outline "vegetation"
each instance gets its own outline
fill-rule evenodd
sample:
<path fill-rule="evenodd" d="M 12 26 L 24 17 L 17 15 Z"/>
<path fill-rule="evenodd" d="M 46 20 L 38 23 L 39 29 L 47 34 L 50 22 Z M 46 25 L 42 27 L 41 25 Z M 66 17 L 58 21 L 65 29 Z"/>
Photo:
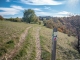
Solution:
<path fill-rule="evenodd" d="M 34 37 L 33 36 L 33 31 L 34 33 L 33 28 L 32 28 L 28 31 L 29 32 L 27 37 L 26 35 L 26 40 L 21 48 L 22 49 L 18 52 L 20 53 L 16 53 L 18 54 L 12 59 L 15 60 L 27 60 L 25 59 L 30 60 L 35 60 L 36 54 L 35 41 Z"/>
<path fill-rule="evenodd" d="M 26 11 L 25 12 L 24 16 L 27 16 L 26 13 L 27 15 L 27 11 L 28 11 L 33 14 L 30 17 L 32 18 L 23 17 L 23 20 L 25 22 L 16 22 L 16 21 L 13 20 L 18 20 L 19 21 L 18 19 L 19 19 L 18 17 L 14 19 L 14 18 L 9 19 L 11 20 L 11 21 L 7 21 L 3 20 L 5 21 L 0 21 L 0 58 L 6 54 L 6 53 L 9 54 L 14 48 L 16 43 L 17 44 L 19 41 L 19 39 L 21 35 L 26 28 L 30 26 L 32 26 L 32 28 L 30 28 L 26 37 L 26 41 L 25 39 L 24 44 L 23 42 L 21 47 L 20 45 L 20 49 L 12 59 L 13 60 L 35 60 L 36 56 L 36 48 L 35 43 L 36 45 L 35 39 L 36 31 L 40 26 L 41 28 L 40 32 L 40 36 L 39 39 L 40 37 L 41 51 L 41 56 L 42 60 L 51 60 L 51 55 L 52 51 L 51 53 L 52 45 L 52 29 L 48 29 L 50 28 L 57 27 L 59 32 L 58 33 L 57 41 L 56 56 L 56 60 L 69 60 L 80 59 L 80 55 L 75 47 L 75 41 L 77 41 L 77 38 L 72 36 L 68 36 L 67 34 L 70 33 L 71 35 L 74 29 L 75 29 L 74 27 L 72 31 L 72 27 L 69 26 L 73 26 L 78 27 L 77 24 L 76 20 L 80 19 L 79 18 L 79 16 L 71 17 L 56 18 L 52 18 L 52 19 L 45 21 L 47 20 L 43 20 L 43 22 L 45 26 L 42 26 L 41 22 L 42 23 L 40 20 L 39 23 L 41 25 L 35 24 L 26 24 L 29 23 L 37 22 L 39 20 L 35 20 L 35 18 L 34 17 L 38 18 L 35 16 L 37 15 L 33 16 L 36 13 L 32 13 L 33 12 L 35 11 L 28 9 L 30 10 L 24 10 Z M 74 22 L 73 19 L 76 19 Z M 63 33 L 68 33 L 66 34 L 65 34 Z M 15 22 L 10 22 L 12 21 Z M 28 23 L 24 23 L 26 22 L 27 22 Z M 76 25 L 73 24 L 75 23 Z M 68 29 L 69 27 L 69 31 Z M 71 30 L 72 32 L 70 32 Z M 69 22 L 71 23 L 68 23 Z M 67 23 L 69 24 L 66 24 Z M 49 28 L 46 28 L 47 27 Z"/>
<path fill-rule="evenodd" d="M 41 52 L 42 55 L 41 56 L 42 60 L 51 60 L 51 47 L 52 43 L 50 42 L 52 42 L 51 38 L 52 40 L 52 36 L 51 32 L 52 34 L 52 30 L 48 28 L 42 27 L 41 31 L 40 32 L 40 40 L 41 46 L 41 50 L 42 54 Z"/>
<path fill-rule="evenodd" d="M 0 14 L 0 20 L 4 20 L 4 19 Z"/>
<path fill-rule="evenodd" d="M 48 20 L 43 20 L 44 26 L 48 27 L 49 28 L 57 27 L 58 29 L 58 31 L 65 33 L 69 35 L 70 35 L 76 36 L 77 34 L 76 33 L 76 29 L 78 26 L 80 30 L 80 23 L 79 25 L 80 20 L 80 16 L 78 15 L 74 16 L 66 17 L 53 17 Z"/>
<path fill-rule="evenodd" d="M 46 26 L 48 28 L 53 28 L 54 26 L 54 24 L 52 20 L 43 20 L 44 26 Z"/>
<path fill-rule="evenodd" d="M 26 10 L 25 9 L 23 17 L 23 21 L 29 23 L 33 22 L 34 23 L 38 22 L 38 18 L 35 13 L 34 10 L 30 9 Z"/>
<path fill-rule="evenodd" d="M 24 23 L 19 23 L 18 21 L 18 23 L 7 21 L 0 21 L 0 56 L 5 55 L 3 54 L 11 52 L 14 47 L 14 45 L 18 43 L 19 42 L 19 38 L 21 34 L 29 25 Z M 24 26 L 24 27 L 23 28 L 23 26 Z"/>
<path fill-rule="evenodd" d="M 22 22 L 22 19 L 18 17 L 14 18 L 10 17 L 12 18 L 5 19 L 8 21 L 17 22 Z"/>
<path fill-rule="evenodd" d="M 66 34 L 59 32 L 58 31 L 57 43 L 57 47 L 56 51 L 57 49 L 56 54 L 56 60 L 71 60 L 80 59 L 80 55 L 74 45 L 74 44 L 77 39 L 76 38 L 72 36 L 68 37 L 67 34 Z M 51 55 L 52 51 L 51 53 L 52 43 L 52 29 L 47 28 L 43 27 L 42 28 L 40 32 L 40 37 L 41 41 L 40 39 L 41 43 L 42 55 L 41 54 L 42 60 L 50 60 L 51 59 Z"/>

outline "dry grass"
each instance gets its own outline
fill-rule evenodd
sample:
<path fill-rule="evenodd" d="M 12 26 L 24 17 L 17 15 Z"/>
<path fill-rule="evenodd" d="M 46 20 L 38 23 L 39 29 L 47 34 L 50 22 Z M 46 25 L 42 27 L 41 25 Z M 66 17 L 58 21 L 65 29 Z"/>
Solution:
<path fill-rule="evenodd" d="M 51 46 L 52 36 L 51 32 L 52 34 L 52 30 L 48 28 L 42 27 L 41 31 L 40 32 L 40 39 L 41 43 L 40 41 L 41 45 L 42 55 L 41 58 L 42 56 L 42 60 L 51 60 Z"/>
<path fill-rule="evenodd" d="M 76 46 L 73 44 L 74 42 L 77 43 L 75 41 L 78 39 L 72 36 L 69 37 L 68 35 L 60 32 L 58 32 L 57 46 L 57 60 L 71 60 L 80 59 L 80 55 L 76 49 L 74 47 Z"/>
<path fill-rule="evenodd" d="M 30 60 L 35 60 L 36 55 L 35 40 L 35 36 L 34 38 L 36 31 L 37 27 L 41 27 L 40 34 L 41 51 L 42 55 L 41 53 L 42 60 L 51 60 L 51 54 L 52 40 L 52 29 L 51 29 L 41 26 L 34 24 L 28 24 L 20 22 L 14 22 L 4 21 L 0 21 L 0 56 L 4 55 L 5 53 L 9 53 L 14 47 L 15 44 L 18 43 L 19 39 L 20 36 L 23 31 L 29 26 L 33 26 L 34 27 L 30 29 L 25 41 L 25 44 L 24 42 L 23 46 L 16 56 L 15 56 L 13 60 L 27 60 L 25 59 Z M 77 39 L 75 37 L 71 36 L 70 37 L 63 33 L 59 32 L 58 31 L 57 45 L 56 60 L 69 60 L 80 59 L 80 55 L 76 49 L 75 49 L 73 44 L 75 40 L 76 41 Z"/>
<path fill-rule="evenodd" d="M 69 37 L 68 35 L 60 32 L 58 32 L 57 44 L 57 48 L 56 51 L 57 49 L 56 54 L 56 60 L 69 60 L 80 59 L 80 55 L 76 49 L 74 47 L 74 43 L 73 45 L 74 42 L 77 43 L 74 41 L 78 39 L 72 36 Z M 41 45 L 42 49 L 42 60 L 50 60 L 51 58 L 51 51 L 52 37 L 52 30 L 47 28 L 43 27 L 40 32 Z"/>
<path fill-rule="evenodd" d="M 33 27 L 28 31 L 28 36 L 27 34 L 26 39 L 23 45 L 23 46 L 19 52 L 13 59 L 14 60 L 35 60 L 36 56 L 36 41 L 35 34 L 36 36 L 36 31 L 39 26 L 35 25 L 37 24 L 32 24 Z"/>
<path fill-rule="evenodd" d="M 25 23 L 14 22 L 6 21 L 0 21 L 0 56 L 1 56 L 6 53 L 8 52 L 8 54 L 11 50 L 12 49 L 13 49 L 15 44 L 19 42 L 19 38 L 21 34 L 29 25 Z M 10 42 L 11 41 L 13 42 Z M 8 44 L 8 42 L 9 42 L 9 43 Z"/>

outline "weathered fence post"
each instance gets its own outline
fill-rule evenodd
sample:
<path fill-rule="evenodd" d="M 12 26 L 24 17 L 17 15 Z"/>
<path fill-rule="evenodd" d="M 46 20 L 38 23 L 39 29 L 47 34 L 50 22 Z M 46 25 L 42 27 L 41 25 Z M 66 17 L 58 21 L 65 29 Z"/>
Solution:
<path fill-rule="evenodd" d="M 53 31 L 52 43 L 52 55 L 51 60 L 56 60 L 56 49 L 57 37 L 57 28 L 54 28 Z"/>
<path fill-rule="evenodd" d="M 80 34 L 79 36 L 80 32 L 79 34 L 79 28 L 78 27 L 76 28 L 77 32 L 78 42 L 78 50 L 80 54 Z"/>

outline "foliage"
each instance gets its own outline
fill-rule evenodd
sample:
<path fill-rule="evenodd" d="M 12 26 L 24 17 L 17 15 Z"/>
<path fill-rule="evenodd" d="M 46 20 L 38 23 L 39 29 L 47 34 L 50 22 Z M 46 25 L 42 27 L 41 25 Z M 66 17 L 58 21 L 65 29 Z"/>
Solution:
<path fill-rule="evenodd" d="M 7 42 L 6 43 L 6 47 L 9 48 L 14 48 L 14 42 L 15 41 L 11 40 Z"/>
<path fill-rule="evenodd" d="M 17 17 L 15 18 L 10 17 L 12 18 L 6 19 L 8 21 L 17 22 L 21 22 L 22 21 L 21 18 Z"/>
<path fill-rule="evenodd" d="M 0 56 L 1 56 L 8 51 L 7 50 L 5 47 L 4 47 L 0 47 Z"/>
<path fill-rule="evenodd" d="M 30 9 L 26 10 L 25 9 L 23 17 L 23 21 L 29 23 L 34 22 L 34 23 L 38 22 L 38 18 L 35 13 L 34 10 Z"/>
<path fill-rule="evenodd" d="M 0 14 L 0 20 L 4 20 L 4 19 Z"/>
<path fill-rule="evenodd" d="M 54 26 L 54 24 L 52 20 L 43 20 L 44 26 L 48 27 L 49 28 L 53 28 Z"/>
<path fill-rule="evenodd" d="M 17 17 L 14 19 L 18 22 L 21 22 L 21 19 Z"/>
<path fill-rule="evenodd" d="M 65 33 L 69 35 L 77 36 L 76 31 L 77 26 L 80 30 L 80 23 L 79 25 L 80 20 L 80 16 L 78 15 L 75 16 L 63 17 L 53 17 L 49 20 L 43 20 L 44 26 L 49 27 L 47 28 L 52 28 L 52 26 L 55 27 L 57 27 L 59 31 Z"/>
<path fill-rule="evenodd" d="M 43 22 L 39 21 L 39 25 L 41 25 L 41 23 Z"/>
<path fill-rule="evenodd" d="M 58 28 L 59 33 L 60 32 L 62 32 L 64 31 L 60 28 Z"/>

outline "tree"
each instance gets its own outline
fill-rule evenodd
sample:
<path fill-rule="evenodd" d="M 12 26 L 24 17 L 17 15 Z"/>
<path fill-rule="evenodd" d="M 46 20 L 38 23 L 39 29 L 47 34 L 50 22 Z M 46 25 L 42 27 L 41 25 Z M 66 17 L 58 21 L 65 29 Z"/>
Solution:
<path fill-rule="evenodd" d="M 21 22 L 21 19 L 17 17 L 15 19 L 16 22 Z"/>
<path fill-rule="evenodd" d="M 4 20 L 4 19 L 0 14 L 0 20 Z"/>
<path fill-rule="evenodd" d="M 29 23 L 34 22 L 34 23 L 38 22 L 38 19 L 34 11 L 35 10 L 29 9 L 27 10 L 25 10 L 24 13 L 23 17 L 23 21 Z"/>

